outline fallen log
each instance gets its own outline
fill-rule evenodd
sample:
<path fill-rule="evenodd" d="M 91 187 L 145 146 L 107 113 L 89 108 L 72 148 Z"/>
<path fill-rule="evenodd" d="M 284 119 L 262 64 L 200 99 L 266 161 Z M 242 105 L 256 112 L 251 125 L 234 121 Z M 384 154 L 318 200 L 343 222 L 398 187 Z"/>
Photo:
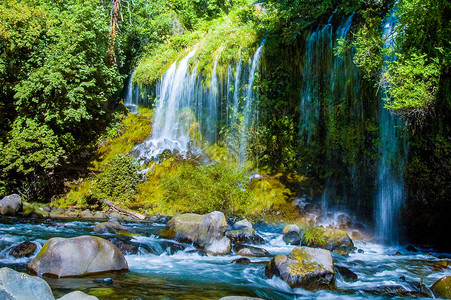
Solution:
<path fill-rule="evenodd" d="M 115 204 L 109 200 L 100 199 L 99 202 L 108 206 L 118 211 L 123 213 L 140 220 L 144 220 L 146 217 L 143 215 L 137 212 L 125 207 Z"/>

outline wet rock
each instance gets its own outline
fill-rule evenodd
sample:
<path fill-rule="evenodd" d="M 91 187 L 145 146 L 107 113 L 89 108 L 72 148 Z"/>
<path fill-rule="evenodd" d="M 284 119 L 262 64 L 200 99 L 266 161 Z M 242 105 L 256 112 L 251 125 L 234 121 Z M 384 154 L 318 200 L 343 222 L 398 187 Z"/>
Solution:
<path fill-rule="evenodd" d="M 27 268 L 41 276 L 46 274 L 58 277 L 65 277 L 87 275 L 92 273 L 96 273 L 110 271 L 128 271 L 127 261 L 119 249 L 111 243 L 101 238 L 92 236 L 82 236 L 73 238 L 51 238 L 44 244 L 41 250 L 33 260 L 28 264 Z"/>
<path fill-rule="evenodd" d="M 130 232 L 127 228 L 123 226 L 118 223 L 112 222 L 101 222 L 103 223 L 99 223 L 94 226 L 93 231 L 97 233 L 113 233 L 115 234 L 120 233 L 118 234 L 125 233 L 130 233 Z"/>
<path fill-rule="evenodd" d="M 293 232 L 289 232 L 283 236 L 283 241 L 288 245 L 300 245 L 301 243 L 301 238 L 299 234 L 299 233 L 292 231 Z"/>
<path fill-rule="evenodd" d="M 264 244 L 264 239 L 257 235 L 254 230 L 252 225 L 246 218 L 237 222 L 233 226 L 233 230 L 227 231 L 226 235 L 231 241 L 233 243 L 245 243 L 260 244 Z"/>
<path fill-rule="evenodd" d="M 418 251 L 414 246 L 410 245 L 406 247 L 406 250 L 410 252 L 418 252 Z"/>
<path fill-rule="evenodd" d="M 245 218 L 241 220 L 236 222 L 233 226 L 233 229 L 237 230 L 245 228 L 253 228 L 253 225 Z"/>
<path fill-rule="evenodd" d="M 374 295 L 392 298 L 395 297 L 407 297 L 412 298 L 410 297 L 416 298 L 425 296 L 425 294 L 414 291 L 410 291 L 406 290 L 403 286 L 397 285 L 385 285 L 387 286 L 382 286 L 369 290 L 367 289 L 363 290 L 363 292 Z"/>
<path fill-rule="evenodd" d="M 357 274 L 356 274 L 349 269 L 343 266 L 335 265 L 335 269 L 343 278 L 346 282 L 354 282 L 358 280 L 358 278 Z"/>
<path fill-rule="evenodd" d="M 93 218 L 96 219 L 105 219 L 106 217 L 104 212 L 102 211 L 95 211 L 93 215 Z"/>
<path fill-rule="evenodd" d="M 113 213 L 110 213 L 108 217 L 111 222 L 117 221 L 116 222 L 119 220 L 122 220 L 123 218 L 123 217 L 120 213 L 116 212 L 111 212 Z"/>
<path fill-rule="evenodd" d="M 243 257 L 241 258 L 239 258 L 234 260 L 233 259 L 231 263 L 234 264 L 232 263 L 239 264 L 247 264 L 252 262 L 247 258 Z"/>
<path fill-rule="evenodd" d="M 9 255 L 16 257 L 14 258 L 28 257 L 32 255 L 35 251 L 37 247 L 37 245 L 29 241 L 26 241 L 22 243 L 11 248 Z"/>
<path fill-rule="evenodd" d="M 139 249 L 140 248 L 136 245 L 127 241 L 122 240 L 116 237 L 111 237 L 113 238 L 108 238 L 107 240 L 117 247 L 122 253 L 126 255 L 137 254 Z"/>
<path fill-rule="evenodd" d="M 422 297 L 426 297 L 433 298 L 432 292 L 423 284 L 422 285 L 422 281 L 418 282 L 415 282 L 406 280 L 405 276 L 401 276 L 399 279 L 405 283 L 408 287 L 409 291 L 416 293 L 417 293 Z"/>
<path fill-rule="evenodd" d="M 397 256 L 402 256 L 402 252 L 401 254 L 398 250 L 394 255 Z"/>
<path fill-rule="evenodd" d="M 257 257 L 262 257 L 269 256 L 269 252 L 266 250 L 261 248 L 245 245 L 239 244 L 235 244 L 234 247 L 235 252 L 236 250 L 236 255 L 244 256 Z"/>
<path fill-rule="evenodd" d="M 352 241 L 345 231 L 337 229 L 331 228 L 325 228 L 320 226 L 312 229 L 308 233 L 304 233 L 303 237 L 302 244 L 310 247 L 321 248 L 329 250 L 342 255 L 347 255 L 355 249 Z"/>
<path fill-rule="evenodd" d="M 362 249 L 358 249 L 357 252 L 361 254 L 365 253 L 364 252 L 364 250 Z"/>
<path fill-rule="evenodd" d="M 445 276 L 447 277 L 443 277 L 434 283 L 430 288 L 435 297 L 438 298 L 451 299 L 451 276 Z"/>
<path fill-rule="evenodd" d="M 332 288 L 335 280 L 335 276 L 331 252 L 327 250 L 305 247 L 296 247 L 288 256 L 282 255 L 278 255 L 271 260 L 267 265 L 265 269 L 265 273 L 266 277 L 270 278 L 273 276 L 277 276 L 283 279 L 291 288 L 295 288 L 299 287 L 310 290 L 323 289 L 328 289 Z"/>
<path fill-rule="evenodd" d="M 0 201 L 0 214 L 3 215 L 14 215 L 18 213 L 22 207 L 22 202 L 20 196 L 16 194 L 14 194 L 7 196 L 3 197 Z"/>
<path fill-rule="evenodd" d="M 86 209 L 80 212 L 80 217 L 83 218 L 89 219 L 93 217 L 93 215 L 90 210 Z"/>
<path fill-rule="evenodd" d="M 31 299 L 48 300 L 53 300 L 55 299 L 49 286 L 46 281 L 38 277 L 34 276 L 27 275 L 27 274 L 18 272 L 9 268 L 0 268 L 0 299 L 15 300 Z"/>
<path fill-rule="evenodd" d="M 105 285 L 109 285 L 113 284 L 113 282 L 112 278 L 105 278 L 103 279 L 98 279 L 94 280 L 94 282 Z"/>
<path fill-rule="evenodd" d="M 337 216 L 337 222 L 340 229 L 348 229 L 352 227 L 353 226 L 353 222 L 352 218 L 348 215 L 344 214 L 341 214 Z"/>
<path fill-rule="evenodd" d="M 299 234 L 300 232 L 300 228 L 295 224 L 289 224 L 285 226 L 282 232 L 283 234 L 287 234 L 291 232 L 295 232 Z"/>
<path fill-rule="evenodd" d="M 180 242 L 191 243 L 211 255 L 221 255 L 229 253 L 231 249 L 231 240 L 224 235 L 227 229 L 227 223 L 223 213 L 216 211 L 205 215 L 191 214 L 184 214 L 173 217 L 160 234 L 161 238 L 173 239 Z"/>
<path fill-rule="evenodd" d="M 97 297 L 86 294 L 80 291 L 75 291 L 73 292 L 72 292 L 63 296 L 63 297 L 56 299 L 59 300 L 98 300 L 98 298 Z"/>

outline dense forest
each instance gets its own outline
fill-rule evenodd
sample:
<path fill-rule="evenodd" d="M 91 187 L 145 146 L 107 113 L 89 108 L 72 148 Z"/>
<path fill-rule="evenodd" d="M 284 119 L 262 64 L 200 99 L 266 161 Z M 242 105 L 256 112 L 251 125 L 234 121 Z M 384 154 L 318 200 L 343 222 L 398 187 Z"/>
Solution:
<path fill-rule="evenodd" d="M 451 247 L 445 233 L 449 227 L 451 162 L 450 118 L 451 92 L 451 3 L 434 0 L 369 1 L 347 0 L 269 0 L 254 4 L 245 0 L 180 0 L 46 1 L 7 0 L 0 3 L 0 152 L 0 196 L 18 192 L 26 201 L 83 207 L 105 197 L 120 203 L 141 205 L 153 213 L 202 212 L 220 210 L 235 215 L 259 215 L 280 212 L 288 218 L 292 214 L 287 203 L 296 197 L 321 198 L 322 194 L 329 197 L 328 206 L 350 208 L 366 222 L 373 223 L 380 147 L 384 144 L 378 132 L 384 110 L 397 121 L 388 125 L 398 128 L 404 142 L 400 142 L 398 156 L 387 159 L 398 160 L 402 153 L 402 183 L 406 199 L 399 211 L 402 215 L 401 225 L 410 239 L 428 245 Z M 213 165 L 203 159 L 160 155 L 158 164 L 139 161 L 128 153 L 151 134 L 156 105 L 155 87 L 174 62 L 179 62 L 193 49 L 197 49 L 187 63 L 190 73 L 195 71 L 205 92 L 218 81 L 221 106 L 213 133 L 202 127 L 202 120 L 191 113 L 191 137 Z M 254 53 L 263 44 L 263 52 L 253 84 L 241 87 L 241 107 L 252 92 L 258 100 L 249 118 L 258 117 L 258 126 L 249 126 L 244 111 L 232 115 L 227 104 L 237 87 L 225 83 L 234 78 L 241 63 L 251 66 Z M 139 88 L 140 107 L 137 114 L 131 114 L 123 107 L 128 82 L 134 69 L 132 85 Z M 326 62 L 315 56 L 305 58 L 309 51 L 330 40 L 321 41 L 330 27 L 343 29 L 334 33 L 333 45 L 322 52 Z M 303 108 L 299 101 L 310 89 L 318 94 L 318 108 Z M 267 179 L 237 189 L 248 177 L 250 172 L 262 173 Z M 388 35 L 384 34 L 384 21 L 391 17 L 397 20 Z M 331 77 L 334 71 L 355 72 L 354 78 L 341 76 Z M 307 84 L 307 74 L 317 74 L 311 88 Z M 339 92 L 322 88 L 332 82 L 340 88 Z M 246 150 L 237 140 L 246 134 Z M 380 106 L 375 95 L 381 94 L 385 104 Z M 358 114 L 354 113 L 357 101 L 362 108 Z M 230 120 L 240 128 L 234 130 Z M 350 20 L 346 31 L 344 20 Z"/>

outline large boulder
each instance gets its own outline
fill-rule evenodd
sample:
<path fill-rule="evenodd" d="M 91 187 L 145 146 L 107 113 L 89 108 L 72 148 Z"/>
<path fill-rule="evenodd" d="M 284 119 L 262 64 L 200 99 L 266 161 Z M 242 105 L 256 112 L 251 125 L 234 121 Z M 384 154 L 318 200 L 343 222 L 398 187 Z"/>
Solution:
<path fill-rule="evenodd" d="M 22 202 L 20 196 L 16 194 L 11 194 L 13 195 L 6 196 L 1 200 L 0 201 L 0 214 L 5 215 L 14 215 L 18 212 L 19 212 L 22 207 Z"/>
<path fill-rule="evenodd" d="M 160 234 L 161 238 L 173 239 L 181 242 L 194 244 L 197 247 L 209 254 L 214 255 L 223 255 L 229 253 L 231 249 L 231 240 L 224 235 L 227 229 L 227 223 L 223 213 L 216 211 L 205 215 L 191 214 L 184 214 L 173 217 Z"/>
<path fill-rule="evenodd" d="M 41 250 L 33 260 L 28 264 L 28 268 L 41 276 L 46 274 L 61 277 L 79 276 L 102 272 L 113 271 L 121 271 L 128 270 L 128 265 L 126 260 L 122 253 L 111 243 L 101 238 L 92 236 L 81 236 L 73 238 L 51 238 L 44 244 Z"/>
<path fill-rule="evenodd" d="M 295 247 L 288 256 L 282 255 L 278 255 L 271 260 L 267 265 L 265 269 L 265 275 L 269 278 L 277 276 L 284 280 L 292 288 L 297 288 L 299 287 L 310 290 L 323 289 L 331 289 L 335 280 L 335 276 L 333 262 L 331 252 L 327 250 L 305 247 Z"/>
<path fill-rule="evenodd" d="M 38 299 L 41 300 L 53 300 L 55 299 L 49 286 L 46 281 L 38 277 L 29 275 L 22 273 L 16 271 L 6 267 L 4 268 L 0 268 L 0 299 L 13 300 Z"/>
<path fill-rule="evenodd" d="M 13 247 L 11 249 L 9 252 L 9 255 L 16 257 L 14 258 L 28 257 L 32 255 L 35 251 L 37 247 L 37 245 L 29 241 L 25 241 L 20 244 Z"/>
<path fill-rule="evenodd" d="M 59 300 L 98 300 L 98 298 L 94 296 L 89 295 L 80 291 L 75 291 L 73 292 L 72 292 L 63 296 L 63 297 L 56 299 Z"/>
<path fill-rule="evenodd" d="M 355 249 L 353 243 L 351 239 L 345 231 L 339 229 L 331 228 L 326 228 L 319 226 L 320 227 L 315 227 L 305 231 L 302 238 L 302 244 L 310 247 L 321 248 L 329 250 L 342 255 L 347 255 Z"/>
<path fill-rule="evenodd" d="M 438 298 L 451 299 L 451 276 L 446 276 L 444 277 L 443 277 L 437 281 L 431 286 L 431 290 L 436 298 Z"/>

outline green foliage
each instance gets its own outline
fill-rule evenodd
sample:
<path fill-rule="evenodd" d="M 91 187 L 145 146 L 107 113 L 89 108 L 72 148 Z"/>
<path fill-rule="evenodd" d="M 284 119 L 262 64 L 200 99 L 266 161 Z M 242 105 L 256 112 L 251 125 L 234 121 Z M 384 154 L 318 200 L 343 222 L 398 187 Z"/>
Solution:
<path fill-rule="evenodd" d="M 326 242 L 325 235 L 325 230 L 323 227 L 317 226 L 309 226 L 302 228 L 302 232 L 303 236 L 302 239 L 304 244 L 308 245 L 312 244 L 317 245 L 321 245 L 325 243 Z"/>
<path fill-rule="evenodd" d="M 138 174 L 139 166 L 137 161 L 134 156 L 120 153 L 113 156 L 110 163 L 102 173 L 98 175 L 94 183 L 93 190 L 94 196 L 99 199 L 110 199 L 117 202 L 126 203 L 132 202 L 135 195 L 138 189 L 138 184 L 140 180 L 140 175 Z"/>
<path fill-rule="evenodd" d="M 50 170 L 56 167 L 61 158 L 66 153 L 59 145 L 58 138 L 54 133 L 47 125 L 38 123 L 31 119 L 17 118 L 14 123 L 11 130 L 8 135 L 8 142 L 2 150 L 2 156 L 0 160 L 0 164 L 5 166 L 4 171 L 8 172 L 13 171 L 17 173 L 26 175 L 31 172 L 38 172 L 42 170 Z"/>
<path fill-rule="evenodd" d="M 391 63 L 384 75 L 384 78 L 387 82 L 389 86 L 388 93 L 389 97 L 385 106 L 386 108 L 395 110 L 399 113 L 412 119 L 422 119 L 426 113 L 430 110 L 435 99 L 438 87 L 441 67 L 437 59 L 429 63 L 425 54 L 421 55 L 414 54 L 408 58 L 400 55 L 397 60 Z"/>

